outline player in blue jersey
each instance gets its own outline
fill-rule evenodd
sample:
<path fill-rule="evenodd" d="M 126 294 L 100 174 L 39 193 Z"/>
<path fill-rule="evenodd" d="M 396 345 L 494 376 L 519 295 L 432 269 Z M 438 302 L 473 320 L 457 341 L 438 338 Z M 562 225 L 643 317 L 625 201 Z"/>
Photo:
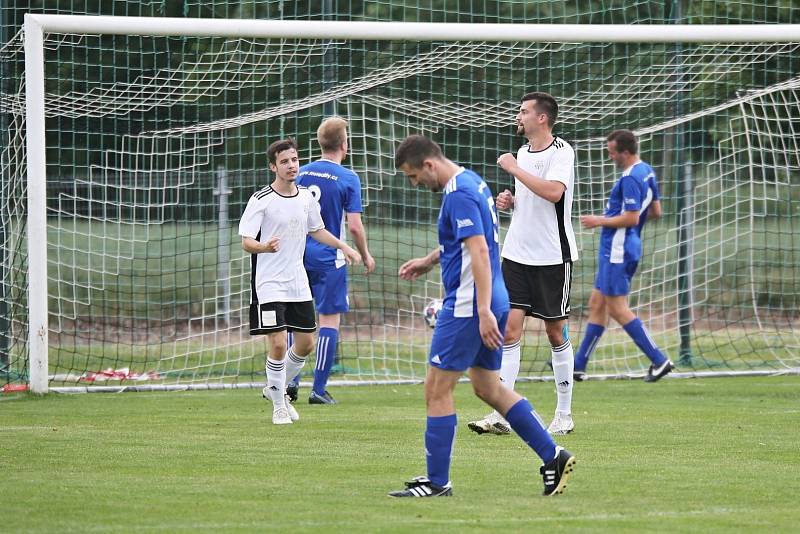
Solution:
<path fill-rule="evenodd" d="M 362 258 L 367 275 L 375 270 L 375 262 L 368 249 L 366 235 L 362 222 L 361 184 L 358 175 L 341 164 L 348 154 L 348 122 L 340 117 L 330 117 L 322 122 L 317 131 L 317 139 L 321 149 L 321 158 L 300 168 L 296 183 L 308 189 L 320 205 L 322 219 L 328 231 L 341 240 L 345 241 L 345 223 Z M 304 262 L 319 319 L 320 327 L 317 340 L 313 387 L 309 397 L 309 404 L 335 404 L 336 402 L 325 389 L 336 357 L 341 313 L 349 312 L 348 279 L 345 258 L 341 251 L 309 238 L 306 243 Z M 287 389 L 287 394 L 295 401 L 297 397 L 298 374 Z"/>
<path fill-rule="evenodd" d="M 645 381 L 655 382 L 673 370 L 673 364 L 654 343 L 640 319 L 632 312 L 628 304 L 631 281 L 642 255 L 641 231 L 648 217 L 659 217 L 661 213 L 658 188 L 654 170 L 639 158 L 637 138 L 630 130 L 615 130 L 607 136 L 607 148 L 609 156 L 622 171 L 622 175 L 612 189 L 604 214 L 600 216 L 588 215 L 581 217 L 581 223 L 586 228 L 602 227 L 595 285 L 589 300 L 589 319 L 585 334 L 575 359 L 574 378 L 579 381 L 585 378 L 587 363 L 606 327 L 609 315 L 619 324 L 651 361 Z"/>
<path fill-rule="evenodd" d="M 427 476 L 417 477 L 406 483 L 406 488 L 389 493 L 393 497 L 431 497 L 452 495 L 449 472 L 457 422 L 453 396 L 455 385 L 466 370 L 476 395 L 503 415 L 517 434 L 538 454 L 544 463 L 540 470 L 544 483 L 544 495 L 551 495 L 562 492 L 575 465 L 575 457 L 563 448 L 557 446 L 528 401 L 501 383 L 498 371 L 501 366 L 503 335 L 510 305 L 500 266 L 497 216 L 491 191 L 481 177 L 446 158 L 437 144 L 424 136 L 414 135 L 404 140 L 396 151 L 395 164 L 410 180 L 412 185 L 444 193 L 438 220 L 439 247 L 426 256 L 409 260 L 400 267 L 399 276 L 406 280 L 414 280 L 440 263 L 445 297 L 434 331 L 428 361 L 429 365 L 425 383 L 427 421 L 424 439 L 427 464 Z"/>

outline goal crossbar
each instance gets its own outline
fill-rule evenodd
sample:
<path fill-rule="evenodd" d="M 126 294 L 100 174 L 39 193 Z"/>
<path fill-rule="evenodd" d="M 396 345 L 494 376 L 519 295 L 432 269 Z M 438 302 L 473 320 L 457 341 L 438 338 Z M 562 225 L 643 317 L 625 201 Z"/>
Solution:
<path fill-rule="evenodd" d="M 212 19 L 104 16 L 25 14 L 25 34 L 33 26 L 38 26 L 45 32 L 67 33 L 166 36 L 188 36 L 310 39 L 319 38 L 338 39 L 448 41 L 463 40 L 466 35 L 471 41 L 578 42 L 627 42 L 634 43 L 657 42 L 785 42 L 800 39 L 800 25 L 790 24 L 760 25 L 706 25 L 542 24 L 375 22 Z"/>

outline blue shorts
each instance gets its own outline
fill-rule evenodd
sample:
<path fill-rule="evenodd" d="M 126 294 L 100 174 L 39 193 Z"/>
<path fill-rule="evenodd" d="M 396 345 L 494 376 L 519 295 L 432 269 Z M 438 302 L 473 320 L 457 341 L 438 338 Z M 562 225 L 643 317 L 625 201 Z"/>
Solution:
<path fill-rule="evenodd" d="M 600 291 L 604 296 L 621 296 L 629 294 L 632 280 L 638 266 L 638 261 L 630 261 L 622 263 L 611 263 L 607 258 L 601 257 L 598 260 L 598 269 L 596 274 L 594 287 Z"/>
<path fill-rule="evenodd" d="M 453 316 L 454 310 L 450 308 L 442 308 L 438 316 L 432 339 L 428 361 L 429 365 L 445 370 L 454 371 L 464 371 L 471 367 L 480 367 L 492 371 L 500 369 L 502 358 L 502 347 L 492 350 L 484 346 L 480 334 L 478 317 L 458 318 Z M 500 316 L 496 315 L 500 332 L 504 334 L 508 315 L 508 311 L 504 311 Z"/>
<path fill-rule="evenodd" d="M 334 314 L 345 313 L 349 311 L 348 285 L 347 268 L 344 266 L 339 269 L 333 268 L 329 270 L 307 270 L 308 279 L 317 312 L 323 314 Z"/>

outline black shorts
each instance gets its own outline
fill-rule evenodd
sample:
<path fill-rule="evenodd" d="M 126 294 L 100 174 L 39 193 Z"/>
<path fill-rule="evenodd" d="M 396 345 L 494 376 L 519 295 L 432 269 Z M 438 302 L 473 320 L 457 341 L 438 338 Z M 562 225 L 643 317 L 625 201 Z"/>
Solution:
<path fill-rule="evenodd" d="M 572 269 L 571 261 L 559 265 L 535 266 L 522 264 L 503 258 L 502 263 L 502 271 L 505 283 L 508 291 L 511 308 L 522 309 L 529 315 L 545 320 L 558 320 L 565 319 L 569 316 L 570 308 L 570 296 Z"/>
<path fill-rule="evenodd" d="M 250 303 L 250 335 L 263 335 L 285 330 L 292 332 L 313 332 L 317 329 L 313 300 L 299 302 L 273 302 L 257 304 Z"/>

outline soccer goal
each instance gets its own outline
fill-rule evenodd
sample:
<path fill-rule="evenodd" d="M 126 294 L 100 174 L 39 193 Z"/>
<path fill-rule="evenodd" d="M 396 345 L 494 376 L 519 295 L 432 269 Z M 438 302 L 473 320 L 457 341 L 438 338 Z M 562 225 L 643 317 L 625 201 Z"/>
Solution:
<path fill-rule="evenodd" d="M 642 157 L 658 171 L 665 214 L 644 229 L 644 255 L 630 301 L 659 345 L 678 363 L 680 375 L 799 372 L 800 363 L 800 26 L 550 25 L 268 21 L 26 15 L 24 30 L 0 51 L 25 65 L 25 83 L 2 101 L 11 118 L 2 167 L 4 359 L 0 383 L 29 383 L 31 391 L 246 387 L 263 382 L 265 341 L 248 335 L 249 262 L 235 230 L 250 194 L 270 182 L 265 151 L 271 141 L 288 136 L 297 138 L 304 163 L 319 156 L 314 133 L 324 115 L 341 114 L 351 125 L 349 165 L 361 175 L 368 242 L 379 267 L 372 276 L 351 268 L 350 313 L 344 317 L 340 338 L 340 383 L 420 381 L 424 374 L 430 331 L 422 312 L 441 291 L 437 270 L 412 284 L 397 279 L 398 265 L 435 247 L 439 197 L 413 188 L 393 169 L 393 149 L 409 133 L 425 133 L 440 143 L 450 158 L 482 174 L 497 194 L 514 182 L 494 164 L 499 154 L 519 148 L 514 120 L 520 96 L 535 89 L 553 94 L 561 105 L 556 133 L 574 144 L 577 160 L 574 216 L 600 212 L 618 172 L 605 154 L 605 134 L 626 127 L 639 134 Z M 610 327 L 587 372 L 609 378 L 641 375 L 649 364 L 615 324 Z M 574 266 L 570 337 L 580 341 L 595 268 L 598 233 L 578 229 L 581 258 Z M 549 378 L 547 338 L 533 323 L 526 331 L 521 377 Z"/>

